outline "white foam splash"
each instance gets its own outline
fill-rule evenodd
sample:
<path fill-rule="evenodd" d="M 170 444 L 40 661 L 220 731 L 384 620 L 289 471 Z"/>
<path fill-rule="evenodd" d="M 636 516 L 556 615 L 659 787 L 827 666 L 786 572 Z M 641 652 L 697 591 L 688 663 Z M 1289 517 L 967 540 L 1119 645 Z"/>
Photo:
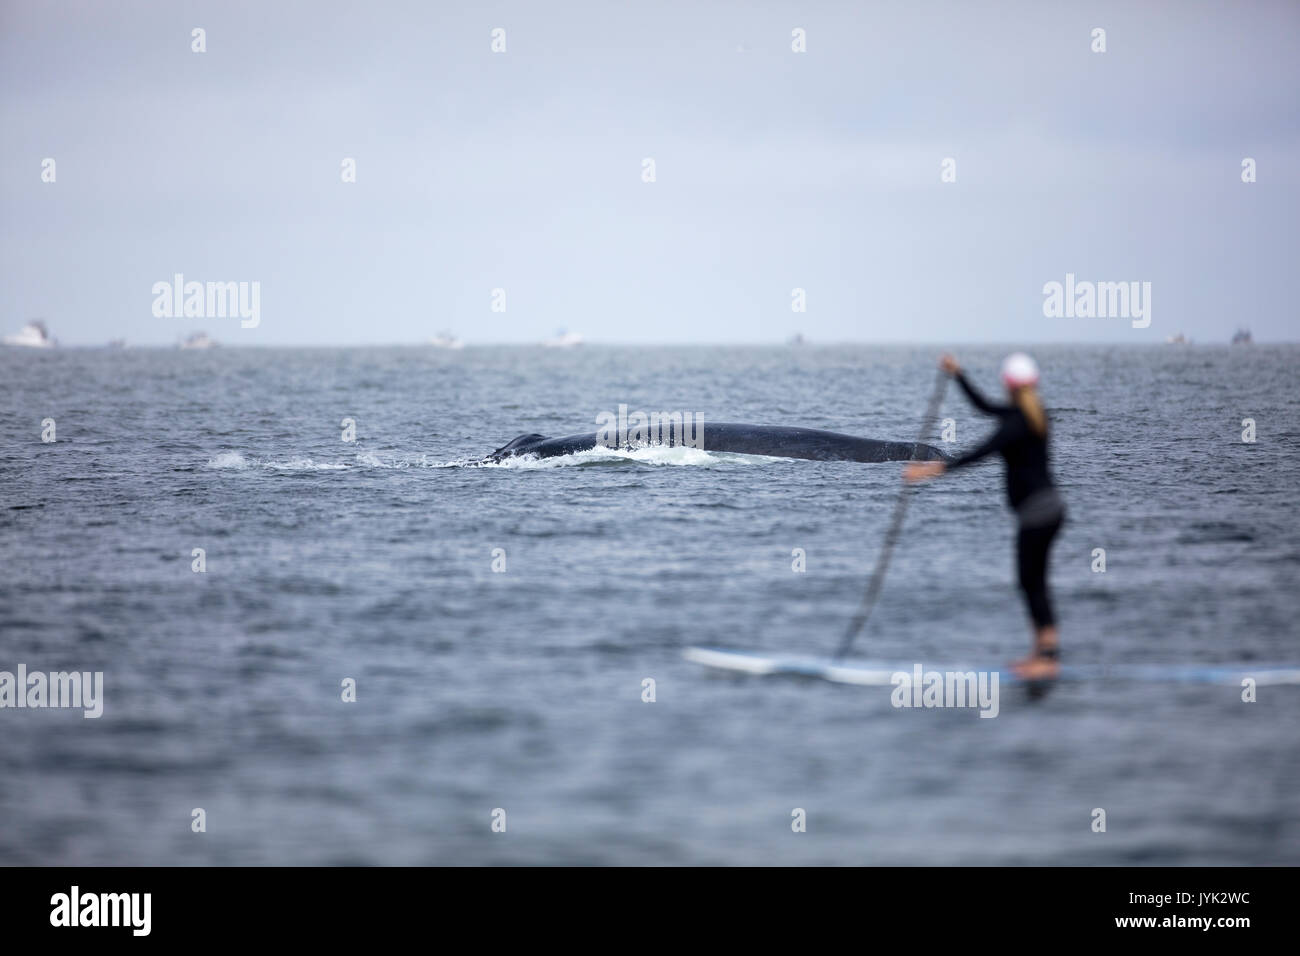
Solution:
<path fill-rule="evenodd" d="M 219 454 L 209 460 L 208 467 L 214 469 L 245 470 L 251 468 L 259 468 L 280 471 L 300 471 L 345 470 L 348 466 L 342 463 L 317 462 L 309 458 L 297 458 L 284 461 L 269 461 L 247 458 L 239 452 L 227 451 Z"/>
<path fill-rule="evenodd" d="M 428 468 L 437 468 L 458 467 L 468 462 L 462 461 L 445 462 L 432 460 L 426 454 L 412 455 L 384 456 L 368 452 L 359 452 L 355 457 L 356 464 L 365 467 L 387 469 Z"/>
<path fill-rule="evenodd" d="M 248 462 L 239 452 L 227 451 L 217 455 L 208 462 L 208 467 L 215 469 L 243 469 L 248 467 Z"/>
<path fill-rule="evenodd" d="M 309 458 L 297 458 L 281 462 L 261 462 L 262 467 L 276 470 L 289 471 L 299 471 L 344 470 L 350 467 L 345 463 L 317 462 Z"/>
<path fill-rule="evenodd" d="M 327 462 L 301 457 L 280 461 L 251 458 L 235 451 L 221 452 L 208 461 L 207 467 L 218 470 L 240 470 L 257 469 L 280 472 L 321 471 L 341 471 L 371 469 L 398 470 L 412 468 L 444 469 L 474 466 L 483 467 L 531 470 L 610 464 L 633 463 L 664 466 L 713 468 L 729 464 L 761 464 L 779 459 L 733 453 L 721 453 L 685 446 L 653 445 L 632 449 L 598 447 L 565 455 L 546 458 L 528 455 L 510 457 L 497 461 L 484 461 L 480 459 L 462 459 L 447 461 L 431 460 L 428 455 L 383 455 L 372 452 L 357 452 L 351 462 Z"/>
<path fill-rule="evenodd" d="M 564 455 L 546 458 L 530 455 L 508 457 L 496 462 L 485 462 L 482 466 L 523 469 L 545 469 L 625 462 L 631 462 L 660 466 L 697 467 L 711 468 L 733 463 L 757 465 L 777 459 L 734 453 L 722 453 L 686 446 L 651 445 L 630 449 L 597 447 Z"/>

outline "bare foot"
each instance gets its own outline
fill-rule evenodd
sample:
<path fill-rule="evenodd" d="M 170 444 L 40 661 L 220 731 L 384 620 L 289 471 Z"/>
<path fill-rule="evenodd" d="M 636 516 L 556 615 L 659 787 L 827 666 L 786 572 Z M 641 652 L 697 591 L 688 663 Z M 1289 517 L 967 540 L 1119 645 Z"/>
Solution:
<path fill-rule="evenodd" d="M 1031 681 L 1054 680 L 1060 676 L 1060 660 L 1033 655 L 1014 662 L 1010 665 L 1013 672 L 1022 680 Z"/>

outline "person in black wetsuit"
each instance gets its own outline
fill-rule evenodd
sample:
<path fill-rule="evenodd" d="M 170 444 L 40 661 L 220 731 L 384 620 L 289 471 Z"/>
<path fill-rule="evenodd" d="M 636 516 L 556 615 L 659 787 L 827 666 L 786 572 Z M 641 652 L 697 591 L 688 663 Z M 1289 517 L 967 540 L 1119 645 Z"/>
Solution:
<path fill-rule="evenodd" d="M 1034 627 L 1034 641 L 1031 655 L 1013 665 L 1019 675 L 1030 680 L 1059 676 L 1059 637 L 1047 584 L 1049 550 L 1065 518 L 1064 505 L 1050 475 L 1047 420 L 1037 389 L 1039 374 L 1035 362 L 1027 355 L 1015 352 L 1002 363 L 1002 376 L 1012 402 L 1008 406 L 991 403 L 966 379 L 954 357 L 944 355 L 939 366 L 956 379 L 974 407 L 999 419 L 996 431 L 980 445 L 950 462 L 911 462 L 903 474 L 908 481 L 920 481 L 976 462 L 997 451 L 1006 461 L 1007 496 L 1018 517 L 1017 555 L 1019 580 Z"/>

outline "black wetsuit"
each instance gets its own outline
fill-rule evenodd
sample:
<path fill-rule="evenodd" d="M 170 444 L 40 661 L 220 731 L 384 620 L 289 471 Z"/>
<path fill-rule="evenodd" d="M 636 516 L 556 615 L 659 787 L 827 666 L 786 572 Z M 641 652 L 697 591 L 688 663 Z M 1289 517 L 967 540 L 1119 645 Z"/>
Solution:
<path fill-rule="evenodd" d="M 1047 439 L 1035 433 L 1021 410 L 1014 405 L 998 405 L 988 402 L 959 371 L 955 377 L 973 405 L 981 411 L 996 417 L 1000 423 L 997 430 L 979 446 L 948 464 L 950 470 L 968 465 L 998 451 L 1006 461 L 1007 496 L 1019 519 L 1017 546 L 1019 582 L 1034 624 L 1040 628 L 1053 626 L 1055 621 L 1047 586 L 1047 570 L 1050 547 L 1064 520 L 1064 506 L 1048 471 L 1049 454 Z"/>

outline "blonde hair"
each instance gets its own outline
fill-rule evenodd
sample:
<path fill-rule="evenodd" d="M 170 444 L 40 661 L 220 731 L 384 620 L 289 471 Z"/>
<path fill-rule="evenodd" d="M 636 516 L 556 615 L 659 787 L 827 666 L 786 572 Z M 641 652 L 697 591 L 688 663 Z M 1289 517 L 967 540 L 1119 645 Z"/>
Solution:
<path fill-rule="evenodd" d="M 1014 402 L 1024 415 L 1032 431 L 1041 438 L 1045 438 L 1047 434 L 1047 418 L 1041 399 L 1036 388 L 1032 386 L 1022 386 L 1013 390 L 1012 397 Z"/>

